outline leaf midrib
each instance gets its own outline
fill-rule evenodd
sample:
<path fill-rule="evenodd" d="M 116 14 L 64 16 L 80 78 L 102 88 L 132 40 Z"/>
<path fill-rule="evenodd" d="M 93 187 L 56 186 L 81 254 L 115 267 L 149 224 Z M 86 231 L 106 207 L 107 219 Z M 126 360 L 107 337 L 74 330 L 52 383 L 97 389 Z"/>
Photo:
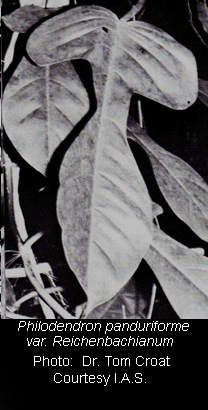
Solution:
<path fill-rule="evenodd" d="M 102 155 L 104 144 L 104 136 L 103 129 L 105 129 L 104 121 L 108 118 L 108 107 L 106 102 L 107 100 L 108 93 L 111 93 L 111 89 L 110 85 L 112 81 L 114 73 L 114 66 L 113 62 L 115 59 L 116 54 L 115 52 L 118 47 L 119 43 L 119 32 L 118 34 L 119 28 L 117 24 L 117 30 L 115 30 L 115 40 L 110 52 L 108 64 L 108 73 L 106 82 L 104 86 L 104 91 L 103 95 L 101 112 L 100 117 L 100 123 L 97 142 L 96 148 L 96 152 L 94 165 L 94 169 L 98 168 L 100 162 L 100 158 Z M 92 245 L 94 241 L 93 238 L 93 234 L 94 230 L 93 229 L 95 214 L 94 210 L 96 209 L 96 201 L 95 203 L 97 193 L 98 181 L 100 177 L 99 173 L 95 171 L 95 175 L 93 183 L 92 192 L 91 214 L 90 227 L 89 241 L 88 256 L 88 261 L 90 260 L 90 256 L 92 249 Z M 96 118 L 93 116 L 92 121 Z M 97 83 L 95 79 L 95 84 Z M 98 103 L 99 105 L 99 100 Z M 97 122 L 97 117 L 96 120 Z"/>

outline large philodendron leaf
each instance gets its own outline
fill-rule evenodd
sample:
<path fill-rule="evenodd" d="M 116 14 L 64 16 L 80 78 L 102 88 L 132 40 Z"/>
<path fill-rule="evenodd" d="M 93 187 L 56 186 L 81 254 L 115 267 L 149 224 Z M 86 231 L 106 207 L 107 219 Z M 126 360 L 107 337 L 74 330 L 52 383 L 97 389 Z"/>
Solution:
<path fill-rule="evenodd" d="M 155 228 L 155 232 L 152 243 L 144 258 L 155 274 L 172 306 L 181 319 L 201 319 L 208 318 L 208 258 L 195 252 L 195 251 L 188 248 L 173 239 L 160 230 Z"/>
<path fill-rule="evenodd" d="M 152 234 L 152 218 L 151 203 L 148 192 L 128 144 L 126 133 L 127 118 L 132 94 L 137 92 L 171 107 L 179 109 L 185 108 L 195 101 L 197 93 L 197 81 L 195 61 L 191 53 L 162 31 L 148 24 L 139 22 L 123 23 L 110 11 L 98 6 L 83 6 L 63 13 L 45 22 L 32 33 L 27 45 L 27 50 L 31 58 L 38 64 L 43 66 L 70 59 L 83 58 L 88 59 L 92 66 L 95 91 L 97 98 L 97 111 L 65 155 L 60 172 L 60 186 L 57 205 L 58 217 L 62 230 L 62 241 L 68 262 L 88 296 L 88 303 L 85 314 L 89 314 L 92 309 L 110 299 L 124 286 L 134 273 L 150 245 Z"/>
<path fill-rule="evenodd" d="M 102 68 L 103 75 L 109 66 L 117 79 L 121 82 L 127 83 L 132 92 L 137 92 L 172 108 L 179 109 L 184 109 L 196 101 L 198 91 L 196 62 L 191 52 L 177 42 L 169 35 L 163 31 L 147 23 L 137 21 L 131 22 L 121 22 L 115 14 L 108 10 L 98 6 L 81 6 L 63 13 L 48 20 L 35 30 L 28 42 L 27 50 L 32 59 L 39 65 L 49 65 L 53 63 L 76 58 L 84 58 Z M 102 62 L 104 54 L 106 58 Z"/>
<path fill-rule="evenodd" d="M 87 93 L 72 64 L 68 61 L 52 65 L 49 67 L 40 67 L 33 65 L 25 58 L 23 58 L 10 80 L 5 90 L 3 101 L 3 121 L 5 129 L 10 139 L 15 147 L 26 161 L 37 170 L 43 174 L 45 174 L 48 163 L 53 153 L 60 143 L 87 112 L 89 105 Z"/>
<path fill-rule="evenodd" d="M 129 118 L 127 136 L 141 145 L 149 156 L 158 185 L 166 200 L 176 215 L 183 221 L 201 238 L 206 241 L 208 241 L 208 186 L 199 174 L 189 165 L 184 161 L 161 147 L 148 136 L 145 129 L 141 129 L 136 121 L 131 117 Z"/>

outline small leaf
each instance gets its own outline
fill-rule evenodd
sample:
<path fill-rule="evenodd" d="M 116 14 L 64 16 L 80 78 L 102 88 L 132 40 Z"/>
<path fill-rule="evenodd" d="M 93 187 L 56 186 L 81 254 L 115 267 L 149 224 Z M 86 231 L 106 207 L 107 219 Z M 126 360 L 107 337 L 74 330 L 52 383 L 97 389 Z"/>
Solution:
<path fill-rule="evenodd" d="M 45 9 L 34 5 L 26 5 L 28 6 L 21 7 L 17 9 L 10 14 L 2 17 L 2 19 L 7 27 L 12 31 L 22 33 L 26 33 L 30 27 L 31 27 L 36 23 L 45 17 L 49 16 L 54 10 Z"/>
<path fill-rule="evenodd" d="M 199 86 L 198 98 L 208 107 L 208 81 L 200 79 L 198 80 Z"/>
<path fill-rule="evenodd" d="M 5 129 L 10 139 L 23 158 L 33 167 L 43 174 L 45 174 L 48 163 L 53 153 L 60 143 L 87 112 L 88 106 L 88 97 L 83 85 L 71 63 L 65 62 L 53 65 L 50 67 L 40 67 L 32 65 L 30 62 L 23 58 L 15 72 L 11 78 L 5 90 L 3 101 L 3 121 Z"/>
<path fill-rule="evenodd" d="M 172 306 L 181 319 L 201 319 L 208 318 L 208 258 L 199 254 L 176 241 L 157 228 L 155 228 L 155 232 L 152 243 L 144 258 L 155 274 Z"/>
<path fill-rule="evenodd" d="M 128 137 L 138 142 L 144 149 L 147 153 L 150 159 L 156 179 L 160 189 L 166 200 L 176 215 L 183 221 L 201 238 L 206 241 L 208 241 L 208 186 L 198 173 L 190 166 L 186 162 L 162 148 L 149 137 L 145 130 L 140 129 L 139 124 L 131 117 L 128 124 Z"/>

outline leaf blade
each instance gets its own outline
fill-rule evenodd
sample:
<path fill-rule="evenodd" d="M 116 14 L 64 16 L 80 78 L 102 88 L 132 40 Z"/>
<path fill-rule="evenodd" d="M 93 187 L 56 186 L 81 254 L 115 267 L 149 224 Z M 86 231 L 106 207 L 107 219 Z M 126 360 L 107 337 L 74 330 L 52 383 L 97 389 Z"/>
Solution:
<path fill-rule="evenodd" d="M 121 289 L 134 273 L 150 245 L 152 234 L 152 218 L 151 203 L 147 189 L 128 145 L 126 134 L 127 117 L 132 93 L 138 92 L 173 108 L 182 109 L 195 101 L 197 89 L 196 65 L 192 54 L 163 32 L 145 23 L 142 25 L 138 22 L 134 25 L 122 22 L 110 11 L 98 6 L 82 6 L 59 15 L 44 23 L 33 32 L 27 44 L 27 50 L 32 59 L 39 65 L 50 65 L 59 61 L 80 58 L 88 59 L 92 66 L 95 90 L 97 98 L 97 112 L 67 152 L 61 165 L 60 182 L 57 205 L 59 222 L 62 229 L 62 240 L 67 260 L 88 296 L 87 314 L 94 308 L 110 299 Z M 162 80 L 163 75 L 171 84 L 169 93 Z M 157 54 L 161 47 L 163 50 L 160 55 L 162 63 L 158 60 Z M 150 37 L 142 34 L 144 30 L 152 33 Z M 126 46 L 130 34 L 131 48 Z M 187 87 L 187 73 L 191 80 Z M 171 41 L 170 54 L 167 46 Z M 133 40 L 136 31 L 137 39 Z M 171 61 L 167 68 L 169 57 Z"/>
<path fill-rule="evenodd" d="M 2 19 L 7 27 L 13 32 L 26 33 L 30 27 L 31 27 L 36 23 L 45 17 L 49 16 L 55 10 L 51 10 L 47 9 L 34 5 L 26 5 L 24 6 L 19 8 L 14 11 L 8 15 L 3 16 Z"/>
<path fill-rule="evenodd" d="M 73 127 L 84 115 L 87 111 L 88 107 L 88 96 L 79 78 L 70 62 L 66 62 L 46 68 L 42 67 L 33 66 L 30 62 L 23 58 L 9 82 L 5 90 L 3 101 L 3 121 L 5 129 L 8 135 L 15 147 L 26 161 L 37 170 L 43 174 L 45 174 L 48 163 L 53 153 L 60 143 L 67 135 Z"/>
<path fill-rule="evenodd" d="M 103 134 L 104 145 L 101 159 L 95 163 L 92 142 L 88 138 L 88 130 L 78 136 L 67 153 L 63 161 L 60 172 L 60 186 L 58 196 L 57 208 L 59 222 L 62 228 L 62 240 L 67 260 L 71 268 L 75 273 L 88 298 L 87 314 L 95 307 L 111 299 L 130 278 L 137 268 L 151 241 L 151 204 L 146 187 L 123 135 L 115 134 L 108 127 L 108 134 Z M 94 127 L 89 122 L 88 127 Z M 115 151 L 114 144 L 118 147 Z M 112 174 L 112 178 L 107 177 Z"/>
<path fill-rule="evenodd" d="M 198 254 L 173 239 L 160 230 L 155 228 L 155 234 L 151 245 L 144 258 L 155 274 L 172 306 L 181 319 L 197 319 L 208 318 L 208 258 Z"/>
<path fill-rule="evenodd" d="M 78 58 L 86 58 L 90 60 L 91 52 L 98 43 L 111 48 L 115 41 L 115 32 L 119 37 L 119 52 L 121 56 L 116 70 L 122 78 L 123 70 L 128 78 L 128 85 L 136 92 L 170 107 L 176 109 L 184 109 L 194 103 L 197 97 L 198 88 L 196 63 L 192 53 L 161 30 L 147 23 L 141 22 L 122 22 L 110 11 L 98 6 L 81 6 L 66 12 L 47 21 L 34 31 L 27 44 L 27 50 L 32 59 L 39 65 L 45 65 L 64 60 Z M 130 75 L 127 69 L 129 61 L 131 65 Z M 53 44 L 49 46 L 52 33 L 53 35 Z M 107 29 L 107 37 L 103 32 L 103 27 Z M 143 79 L 138 82 L 138 78 Z"/>
<path fill-rule="evenodd" d="M 150 138 L 145 131 L 140 130 L 138 124 L 132 117 L 129 122 L 128 131 L 128 136 L 138 142 L 145 150 L 149 156 L 158 185 L 167 202 L 177 216 L 183 221 L 201 238 L 206 241 L 208 241 L 208 186 L 199 174 L 190 166 L 186 162 L 167 151 L 161 147 Z"/>

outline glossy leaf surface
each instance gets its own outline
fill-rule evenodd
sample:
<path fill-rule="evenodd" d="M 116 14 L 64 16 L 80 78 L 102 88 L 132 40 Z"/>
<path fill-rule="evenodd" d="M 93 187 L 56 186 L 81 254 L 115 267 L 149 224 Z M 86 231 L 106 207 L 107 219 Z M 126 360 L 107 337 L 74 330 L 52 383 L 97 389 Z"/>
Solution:
<path fill-rule="evenodd" d="M 160 230 L 156 228 L 152 243 L 144 258 L 154 272 L 172 306 L 181 319 L 197 319 L 208 318 L 208 258 L 207 258 L 188 248 L 173 239 Z"/>
<path fill-rule="evenodd" d="M 138 142 L 144 149 L 147 153 L 150 159 L 156 179 L 160 189 L 169 205 L 177 216 L 182 220 L 201 238 L 206 241 L 208 241 L 208 186 L 199 174 L 190 166 L 186 162 L 162 148 L 147 135 L 146 131 L 141 129 L 138 123 L 131 118 L 128 125 L 128 136 Z"/>
<path fill-rule="evenodd" d="M 67 61 L 47 67 L 40 67 L 32 65 L 29 61 L 23 58 L 10 80 L 5 90 L 3 102 L 3 121 L 5 129 L 10 139 L 15 147 L 26 161 L 37 170 L 43 174 L 45 174 L 48 163 L 53 153 L 60 143 L 86 113 L 88 109 L 88 97 L 83 85 L 71 63 Z"/>

